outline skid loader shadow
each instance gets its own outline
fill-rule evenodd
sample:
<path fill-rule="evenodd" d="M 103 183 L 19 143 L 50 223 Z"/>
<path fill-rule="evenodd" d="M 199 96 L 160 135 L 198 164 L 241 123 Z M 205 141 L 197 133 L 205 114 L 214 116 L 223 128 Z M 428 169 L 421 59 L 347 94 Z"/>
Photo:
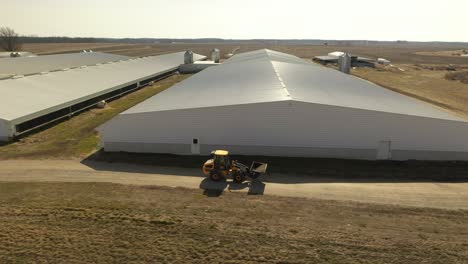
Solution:
<path fill-rule="evenodd" d="M 203 194 L 209 197 L 219 197 L 224 191 L 228 185 L 227 181 L 223 180 L 218 182 L 213 181 L 208 178 L 205 178 L 200 184 L 200 188 L 204 190 Z"/>
<path fill-rule="evenodd" d="M 230 180 L 223 179 L 222 181 L 216 182 L 208 178 L 205 178 L 200 184 L 200 189 L 203 189 L 203 194 L 209 197 L 219 197 L 223 193 L 226 188 L 230 191 L 238 191 L 248 189 L 247 195 L 263 195 L 265 190 L 265 184 L 259 180 L 254 180 L 251 182 L 235 183 Z"/>
<path fill-rule="evenodd" d="M 266 186 L 263 182 L 257 179 L 249 183 L 249 190 L 248 194 L 251 195 L 263 195 L 265 190 L 265 186 Z"/>

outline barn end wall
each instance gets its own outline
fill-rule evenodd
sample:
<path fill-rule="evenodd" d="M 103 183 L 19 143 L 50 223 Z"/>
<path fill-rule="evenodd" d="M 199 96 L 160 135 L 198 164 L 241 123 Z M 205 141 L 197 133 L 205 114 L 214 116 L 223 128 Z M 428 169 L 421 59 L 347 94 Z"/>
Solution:
<path fill-rule="evenodd" d="M 392 159 L 399 160 L 415 159 L 424 160 L 468 160 L 468 123 L 411 116 L 298 102 L 284 101 L 279 102 L 159 112 L 122 115 L 102 128 L 103 144 L 106 151 L 114 151 L 156 153 L 191 154 L 191 141 L 196 137 L 200 142 L 200 154 L 204 155 L 213 149 L 226 148 L 234 154 L 278 156 L 313 157 L 363 159 L 376 159 L 379 143 L 390 140 Z"/>
<path fill-rule="evenodd" d="M 0 120 L 0 142 L 6 142 L 10 140 L 10 135 L 11 137 L 9 130 L 7 122 Z"/>

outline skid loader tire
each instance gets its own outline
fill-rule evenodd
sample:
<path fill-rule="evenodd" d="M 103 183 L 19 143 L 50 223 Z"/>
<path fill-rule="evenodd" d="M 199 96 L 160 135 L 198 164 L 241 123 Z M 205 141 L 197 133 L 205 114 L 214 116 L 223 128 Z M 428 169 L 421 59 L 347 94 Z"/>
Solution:
<path fill-rule="evenodd" d="M 213 181 L 217 181 L 215 182 L 220 181 L 221 181 L 222 177 L 221 175 L 215 172 L 210 174 L 210 179 Z"/>
<path fill-rule="evenodd" d="M 241 173 L 237 173 L 233 175 L 233 182 L 238 183 L 243 183 L 245 180 L 245 176 Z"/>

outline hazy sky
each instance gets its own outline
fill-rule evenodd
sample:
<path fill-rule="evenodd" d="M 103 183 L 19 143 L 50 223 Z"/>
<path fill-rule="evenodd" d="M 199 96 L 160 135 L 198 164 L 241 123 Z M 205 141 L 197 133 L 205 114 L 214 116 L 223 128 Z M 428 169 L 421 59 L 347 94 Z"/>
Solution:
<path fill-rule="evenodd" d="M 468 0 L 301 0 L 167 0 L 0 0 L 0 26 L 10 26 L 23 35 L 86 37 L 185 38 L 200 38 L 209 37 L 243 39 L 261 38 L 274 39 L 349 39 L 439 41 L 468 41 Z"/>

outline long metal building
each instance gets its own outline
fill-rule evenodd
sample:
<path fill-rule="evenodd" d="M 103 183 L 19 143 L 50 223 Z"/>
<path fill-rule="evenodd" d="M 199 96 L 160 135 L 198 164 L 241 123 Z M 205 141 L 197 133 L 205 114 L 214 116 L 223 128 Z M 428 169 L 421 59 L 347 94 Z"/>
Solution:
<path fill-rule="evenodd" d="M 344 74 L 335 70 L 307 62 L 294 56 L 268 50 L 260 50 L 234 56 L 223 64 L 203 71 L 121 114 L 100 128 L 104 151 L 206 155 L 214 149 L 229 149 L 233 154 L 309 157 L 368 159 L 468 160 L 468 121 L 429 104 L 389 90 L 353 76 Z"/>
<path fill-rule="evenodd" d="M 79 53 L 71 53 L 65 54 L 47 55 L 31 57 L 5 58 L 0 61 L 0 79 L 4 79 L 9 77 L 23 75 L 23 76 L 47 72 L 58 71 L 64 69 L 68 69 L 99 64 L 121 61 L 131 59 L 131 57 L 105 53 L 95 52 L 83 52 Z"/>
<path fill-rule="evenodd" d="M 26 76 L 0 80 L 0 141 L 7 141 L 12 138 L 54 121 L 68 116 L 93 106 L 99 101 L 112 99 L 140 88 L 155 80 L 165 77 L 175 72 L 184 61 L 184 52 L 172 54 L 139 58 L 75 68 Z M 195 55 L 196 60 L 206 58 L 201 55 Z"/>

